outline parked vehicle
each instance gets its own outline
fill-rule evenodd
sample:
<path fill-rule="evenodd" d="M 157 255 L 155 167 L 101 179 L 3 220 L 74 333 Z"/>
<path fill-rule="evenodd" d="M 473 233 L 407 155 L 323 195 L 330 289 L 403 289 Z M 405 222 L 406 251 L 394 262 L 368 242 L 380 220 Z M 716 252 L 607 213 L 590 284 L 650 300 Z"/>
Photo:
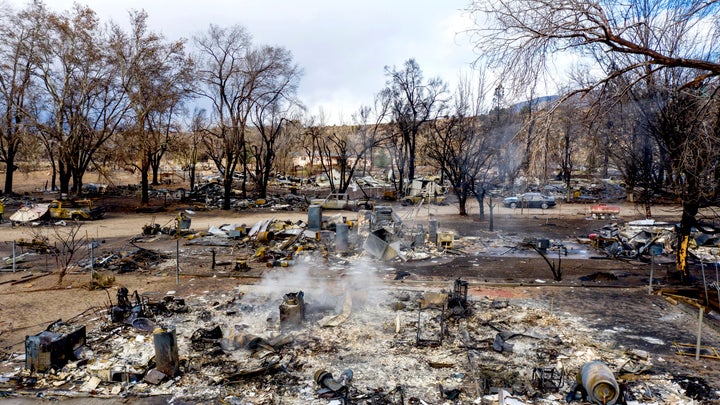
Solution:
<path fill-rule="evenodd" d="M 80 200 L 55 200 L 50 203 L 48 210 L 52 219 L 74 219 L 72 220 L 88 219 L 92 220 L 101 218 L 104 214 L 104 210 L 103 207 L 96 206 L 92 200 L 88 199 L 84 199 Z"/>
<path fill-rule="evenodd" d="M 519 196 L 504 198 L 503 203 L 504 207 L 515 208 L 520 207 L 527 208 L 540 208 L 545 209 L 556 206 L 556 203 L 554 197 L 544 195 L 540 193 L 525 193 Z"/>
<path fill-rule="evenodd" d="M 372 209 L 372 202 L 368 200 L 359 200 L 351 199 L 347 193 L 331 193 L 328 197 L 312 199 L 309 205 L 319 205 L 324 209 L 351 210 L 356 210 L 361 208 L 368 209 Z"/>

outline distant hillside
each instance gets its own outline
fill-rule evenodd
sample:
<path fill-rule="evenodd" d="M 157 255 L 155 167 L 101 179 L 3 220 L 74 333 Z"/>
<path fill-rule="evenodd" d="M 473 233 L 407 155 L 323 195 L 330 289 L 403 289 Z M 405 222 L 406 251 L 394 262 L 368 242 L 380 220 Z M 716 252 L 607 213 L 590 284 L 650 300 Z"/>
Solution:
<path fill-rule="evenodd" d="M 518 112 L 525 108 L 532 103 L 535 110 L 540 109 L 544 107 L 548 104 L 557 100 L 560 97 L 557 95 L 550 95 L 546 96 L 538 97 L 532 100 L 518 103 L 511 106 L 508 109 L 514 112 Z"/>

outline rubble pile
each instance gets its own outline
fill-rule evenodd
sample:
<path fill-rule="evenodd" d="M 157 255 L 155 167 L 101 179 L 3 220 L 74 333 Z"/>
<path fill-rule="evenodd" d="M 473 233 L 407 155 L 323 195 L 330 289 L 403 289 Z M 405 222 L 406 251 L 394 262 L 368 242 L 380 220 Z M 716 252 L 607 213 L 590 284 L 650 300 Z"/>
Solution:
<path fill-rule="evenodd" d="M 110 252 L 94 259 L 92 265 L 96 268 L 101 268 L 122 273 L 153 268 L 170 259 L 170 255 L 166 253 L 150 249 L 133 246 L 134 250 L 117 252 Z M 89 270 L 91 258 L 84 258 L 78 261 L 78 267 Z"/>
<path fill-rule="evenodd" d="M 634 259 L 649 258 L 652 246 L 660 250 L 653 254 L 657 255 L 673 251 L 675 239 L 674 234 L 674 228 L 672 224 L 660 222 L 651 219 L 645 220 L 630 221 L 621 225 L 617 223 L 606 224 L 597 232 L 588 236 L 594 248 L 603 252 L 609 257 Z"/>
<path fill-rule="evenodd" d="M 237 210 L 242 210 L 254 208 L 268 208 L 279 211 L 288 210 L 306 210 L 308 206 L 308 201 L 304 196 L 291 193 L 270 196 L 262 199 L 255 199 L 241 198 L 241 191 L 232 190 L 231 207 Z M 193 203 L 197 208 L 210 209 L 223 208 L 224 193 L 223 186 L 218 183 L 207 183 L 184 195 L 181 200 Z"/>
<path fill-rule="evenodd" d="M 65 358 L 42 370 L 25 365 L 35 357 L 16 355 L 4 362 L 15 370 L 0 377 L 3 395 L 24 395 L 40 388 L 48 396 L 166 396 L 169 401 L 221 401 L 246 404 L 301 403 L 413 404 L 424 403 L 497 403 L 499 395 L 508 403 L 564 403 L 566 395 L 579 399 L 598 390 L 585 392 L 572 384 L 588 363 L 599 361 L 617 377 L 618 394 L 635 403 L 676 403 L 688 400 L 684 390 L 671 376 L 652 373 L 653 359 L 644 351 L 618 348 L 594 339 L 602 334 L 586 327 L 582 319 L 555 316 L 546 308 L 513 301 L 468 296 L 468 283 L 458 279 L 449 291 L 418 288 L 387 288 L 369 262 L 350 268 L 292 268 L 279 270 L 258 285 L 243 285 L 223 293 L 194 295 L 183 298 L 153 293 L 133 294 L 119 288 L 116 303 L 104 314 L 85 325 L 65 324 L 62 330 L 54 326 L 53 339 L 69 342 L 62 347 Z"/>
<path fill-rule="evenodd" d="M 312 205 L 307 222 L 280 220 L 273 218 L 258 221 L 252 226 L 245 224 L 224 224 L 212 226 L 205 232 L 190 231 L 186 237 L 188 246 L 226 247 L 237 253 L 235 270 L 248 270 L 251 263 L 263 263 L 268 267 L 287 267 L 302 261 L 314 260 L 316 253 L 326 259 L 331 255 L 336 259 L 367 256 L 382 260 L 418 260 L 453 252 L 454 233 L 450 231 L 439 232 L 437 221 L 430 221 L 428 230 L 420 223 L 413 229 L 406 225 L 390 206 L 376 206 L 372 211 L 360 210 L 354 219 L 341 214 L 324 216 L 319 208 L 314 214 Z"/>
<path fill-rule="evenodd" d="M 675 251 L 677 238 L 675 234 L 675 225 L 670 223 L 657 221 L 653 219 L 627 221 L 621 224 L 617 223 L 609 223 L 596 232 L 589 235 L 589 239 L 593 247 L 610 257 L 619 258 L 649 260 L 651 255 L 656 256 L 670 254 Z M 720 256 L 720 231 L 710 225 L 701 225 L 694 229 L 691 235 L 691 240 L 688 250 L 690 257 L 701 263 L 717 263 Z"/>

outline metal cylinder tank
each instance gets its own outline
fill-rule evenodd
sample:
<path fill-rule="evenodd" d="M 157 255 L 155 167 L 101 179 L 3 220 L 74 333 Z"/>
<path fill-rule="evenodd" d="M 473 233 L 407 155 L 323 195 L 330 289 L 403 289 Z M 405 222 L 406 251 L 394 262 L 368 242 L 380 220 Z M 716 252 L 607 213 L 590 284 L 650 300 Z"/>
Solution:
<path fill-rule="evenodd" d="M 348 250 L 349 246 L 349 232 L 348 234 L 349 226 L 345 223 L 340 224 L 336 224 L 336 248 L 338 252 L 344 252 Z"/>
<path fill-rule="evenodd" d="M 170 327 L 165 330 L 160 328 L 156 329 L 153 334 L 153 338 L 155 353 L 156 369 L 170 377 L 176 376 L 179 368 L 179 359 L 177 342 L 176 337 L 176 332 L 174 327 Z"/>
<path fill-rule="evenodd" d="M 593 361 L 584 364 L 578 377 L 579 382 L 587 392 L 589 402 L 597 404 L 610 405 L 615 404 L 619 396 L 620 390 L 617 382 L 611 370 L 602 361 Z"/>
<path fill-rule="evenodd" d="M 308 208 L 308 230 L 320 230 L 322 223 L 322 206 L 318 205 L 310 205 Z"/>
<path fill-rule="evenodd" d="M 438 242 L 438 221 L 435 219 L 430 219 L 429 222 L 429 243 L 433 244 L 437 244 Z"/>

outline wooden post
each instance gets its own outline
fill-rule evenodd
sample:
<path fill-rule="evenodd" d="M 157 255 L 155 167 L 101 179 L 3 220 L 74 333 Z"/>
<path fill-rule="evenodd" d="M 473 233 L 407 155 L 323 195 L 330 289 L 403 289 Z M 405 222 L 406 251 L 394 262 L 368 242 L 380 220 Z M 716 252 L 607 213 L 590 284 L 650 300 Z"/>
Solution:
<path fill-rule="evenodd" d="M 12 264 L 12 268 L 13 274 L 16 270 L 16 242 L 17 241 L 13 240 L 13 247 Z"/>

